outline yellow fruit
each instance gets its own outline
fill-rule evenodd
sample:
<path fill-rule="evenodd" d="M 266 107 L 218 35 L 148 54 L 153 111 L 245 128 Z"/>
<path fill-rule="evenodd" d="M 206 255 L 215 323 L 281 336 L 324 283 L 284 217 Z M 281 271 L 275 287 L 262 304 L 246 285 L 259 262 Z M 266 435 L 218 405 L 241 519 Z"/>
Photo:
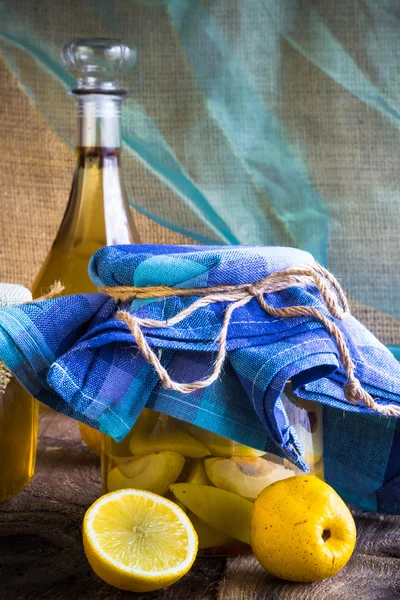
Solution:
<path fill-rule="evenodd" d="M 139 432 L 132 435 L 130 442 L 130 449 L 133 455 L 141 455 L 153 452 L 169 451 L 176 452 L 186 457 L 200 458 L 210 454 L 208 449 L 200 442 L 183 431 L 177 430 L 167 431 L 152 436 Z"/>
<path fill-rule="evenodd" d="M 356 542 L 356 527 L 350 511 L 335 491 L 328 485 L 316 477 L 308 475 L 303 475 L 276 482 L 264 490 L 254 504 L 251 522 L 251 543 L 254 554 L 263 567 L 271 574 L 286 580 L 302 582 L 310 582 L 324 579 L 335 574 L 343 568 L 351 556 Z"/>
<path fill-rule="evenodd" d="M 228 438 L 193 425 L 188 425 L 187 427 L 190 434 L 204 444 L 208 449 L 212 456 L 222 457 L 241 456 L 263 456 L 265 452 L 248 447 L 233 441 Z"/>
<path fill-rule="evenodd" d="M 166 498 L 175 503 L 187 514 L 188 510 L 186 506 L 175 498 L 174 494 L 170 491 L 169 491 L 163 496 Z"/>
<path fill-rule="evenodd" d="M 84 423 L 80 422 L 79 427 L 80 434 L 82 439 L 86 444 L 97 456 L 101 456 L 101 435 L 99 431 L 95 429 Z"/>
<path fill-rule="evenodd" d="M 205 464 L 203 459 L 193 459 L 193 460 L 186 478 L 186 481 L 189 483 L 204 485 L 212 485 L 206 473 Z M 211 458 L 207 460 L 212 460 Z"/>
<path fill-rule="evenodd" d="M 294 476 L 294 471 L 285 468 L 285 467 L 262 458 L 254 457 L 233 457 L 228 459 L 222 458 L 211 458 L 205 460 L 205 469 L 208 477 L 213 484 L 219 488 L 232 492 L 250 500 L 254 501 L 264 488 L 278 480 Z"/>
<path fill-rule="evenodd" d="M 188 515 L 198 536 L 199 549 L 216 548 L 234 541 L 230 536 L 217 530 L 209 525 L 204 521 L 200 519 L 192 512 L 188 512 Z"/>
<path fill-rule="evenodd" d="M 104 436 L 103 441 L 102 448 L 106 455 L 113 459 L 116 462 L 132 457 L 129 444 L 130 444 L 130 433 L 121 441 L 117 442 L 108 436 Z"/>
<path fill-rule="evenodd" d="M 185 461 L 184 457 L 175 452 L 161 452 L 143 456 L 133 457 L 129 459 L 125 459 L 117 464 L 109 473 L 107 479 L 107 487 L 110 492 L 120 489 L 127 488 L 133 488 L 147 490 L 162 495 L 168 491 L 170 485 L 176 481 L 180 474 L 184 466 Z"/>
<path fill-rule="evenodd" d="M 85 553 L 90 564 L 97 575 L 107 583 L 120 589 L 136 592 L 154 591 L 169 586 L 177 581 L 189 571 L 195 559 L 198 546 L 197 535 L 188 517 L 175 503 L 149 492 L 140 490 L 121 490 L 101 497 L 86 512 L 83 525 L 83 541 Z"/>
<path fill-rule="evenodd" d="M 134 426 L 124 439 L 117 443 L 110 436 L 105 436 L 103 446 L 104 452 L 116 462 L 132 456 L 130 445 L 132 434 L 150 434 L 156 425 L 159 418 L 159 413 L 150 409 L 144 408 L 140 414 Z"/>
<path fill-rule="evenodd" d="M 180 501 L 192 512 L 198 517 L 212 527 L 229 536 L 245 543 L 250 543 L 250 527 L 252 507 L 252 503 L 231 492 L 205 485 L 199 485 L 188 483 L 178 483 L 170 486 L 171 490 L 179 501 Z"/>
<path fill-rule="evenodd" d="M 153 430 L 157 423 L 160 417 L 159 413 L 150 409 L 144 408 L 138 418 L 134 426 L 132 431 L 136 432 L 149 433 Z"/>

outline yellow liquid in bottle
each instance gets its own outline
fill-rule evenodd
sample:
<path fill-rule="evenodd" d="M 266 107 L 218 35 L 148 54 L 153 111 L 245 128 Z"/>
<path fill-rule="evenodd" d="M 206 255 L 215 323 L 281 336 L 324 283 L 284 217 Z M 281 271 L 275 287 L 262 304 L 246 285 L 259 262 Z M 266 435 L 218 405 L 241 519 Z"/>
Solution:
<path fill-rule="evenodd" d="M 77 162 L 68 204 L 56 238 L 33 285 L 33 299 L 47 293 L 55 281 L 60 281 L 65 287 L 63 294 L 89 293 L 97 291 L 88 274 L 88 264 L 91 257 L 96 251 L 107 245 L 138 243 L 139 239 L 127 201 L 120 171 L 120 148 L 93 147 L 89 148 L 77 148 Z M 41 405 L 42 409 L 50 410 L 45 405 Z"/>
<path fill-rule="evenodd" d="M 78 148 L 78 158 L 69 201 L 63 220 L 54 243 L 33 285 L 33 298 L 38 297 L 46 293 L 55 281 L 60 281 L 65 287 L 64 294 L 95 292 L 95 287 L 88 276 L 88 263 L 92 255 L 103 246 L 109 245 L 138 243 L 138 237 L 124 192 L 122 180 L 120 176 L 120 149 L 97 148 Z"/>
<path fill-rule="evenodd" d="M 36 454 L 38 422 L 38 404 L 18 382 L 13 377 L 0 397 L 0 502 L 7 501 L 24 488 L 33 477 L 35 464 Z"/>

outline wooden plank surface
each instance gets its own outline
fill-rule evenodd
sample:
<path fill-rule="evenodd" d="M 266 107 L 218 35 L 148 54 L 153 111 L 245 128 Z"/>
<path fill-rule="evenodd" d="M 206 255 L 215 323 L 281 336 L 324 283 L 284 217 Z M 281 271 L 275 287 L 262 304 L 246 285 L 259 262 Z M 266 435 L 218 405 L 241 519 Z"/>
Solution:
<path fill-rule="evenodd" d="M 42 413 L 36 475 L 25 491 L 0 507 L 0 600 L 124 600 L 134 595 L 113 588 L 102 582 L 92 571 L 85 558 L 81 538 L 81 523 L 86 509 L 100 494 L 100 461 L 81 441 L 76 422 L 54 413 Z M 198 600 L 214 600 L 224 565 L 224 558 L 199 559 L 190 573 L 172 588 L 155 593 L 137 595 L 133 597 L 149 600 Z"/>
<path fill-rule="evenodd" d="M 199 558 L 188 575 L 170 589 L 141 595 L 135 595 L 115 589 L 100 581 L 90 568 L 84 555 L 81 540 L 81 524 L 85 510 L 100 494 L 100 462 L 81 441 L 76 422 L 54 413 L 42 413 L 41 418 L 37 470 L 35 478 L 28 488 L 11 501 L 0 506 L 0 600 L 125 600 L 130 597 L 145 600 L 370 600 L 394 600 L 400 597 L 400 517 L 362 514 L 357 515 L 358 540 L 357 551 L 346 568 L 334 578 L 310 585 L 286 583 L 268 576 L 252 556 L 230 558 Z"/>

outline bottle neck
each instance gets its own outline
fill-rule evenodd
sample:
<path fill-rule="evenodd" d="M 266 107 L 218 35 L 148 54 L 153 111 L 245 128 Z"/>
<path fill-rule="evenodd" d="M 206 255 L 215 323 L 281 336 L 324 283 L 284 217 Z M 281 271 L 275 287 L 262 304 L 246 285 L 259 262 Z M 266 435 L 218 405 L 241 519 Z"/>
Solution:
<path fill-rule="evenodd" d="M 120 120 L 121 114 L 121 106 L 124 95 L 120 94 L 88 93 L 82 94 L 78 93 L 74 93 L 77 104 L 77 135 L 76 144 L 78 149 L 98 149 L 101 153 L 100 149 L 120 149 L 121 145 Z"/>

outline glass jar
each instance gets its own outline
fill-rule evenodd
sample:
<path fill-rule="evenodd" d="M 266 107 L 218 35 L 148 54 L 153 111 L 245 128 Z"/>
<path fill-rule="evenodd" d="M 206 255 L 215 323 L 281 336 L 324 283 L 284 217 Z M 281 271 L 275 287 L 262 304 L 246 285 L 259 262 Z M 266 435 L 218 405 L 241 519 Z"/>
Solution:
<path fill-rule="evenodd" d="M 38 424 L 38 402 L 12 377 L 0 395 L 0 502 L 4 502 L 10 499 L 25 487 L 30 481 L 34 474 L 36 455 Z"/>
<path fill-rule="evenodd" d="M 102 476 L 104 493 L 124 488 L 144 489 L 165 496 L 178 503 L 190 518 L 198 534 L 200 554 L 226 555 L 249 552 L 249 519 L 252 503 L 266 486 L 278 480 L 303 473 L 285 458 L 246 446 L 214 433 L 169 416 L 145 408 L 131 431 L 125 439 L 117 444 L 110 436 L 102 435 Z M 288 385 L 282 398 L 289 419 L 304 450 L 304 457 L 311 473 L 323 478 L 322 433 L 322 405 L 300 399 L 294 395 Z"/>

